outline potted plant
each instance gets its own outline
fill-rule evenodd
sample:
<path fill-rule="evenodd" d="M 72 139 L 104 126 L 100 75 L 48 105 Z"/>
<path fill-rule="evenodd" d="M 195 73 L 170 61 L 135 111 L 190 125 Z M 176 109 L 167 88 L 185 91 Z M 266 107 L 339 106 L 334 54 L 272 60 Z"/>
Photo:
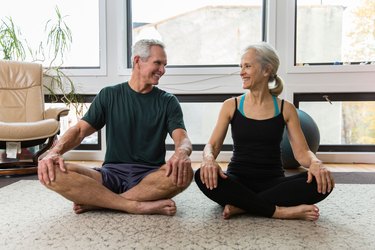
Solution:
<path fill-rule="evenodd" d="M 45 25 L 45 32 L 46 36 L 45 40 L 40 41 L 38 49 L 34 49 L 30 47 L 26 39 L 23 38 L 20 30 L 15 24 L 11 17 L 7 17 L 1 20 L 0 27 L 0 57 L 5 60 L 24 60 L 28 57 L 33 62 L 46 63 L 46 58 L 45 54 L 48 53 L 50 59 L 47 67 L 44 67 L 44 86 L 53 102 L 63 101 L 67 106 L 74 105 L 77 115 L 81 114 L 84 105 L 81 97 L 76 91 L 74 84 L 70 77 L 65 74 L 62 67 L 65 53 L 69 51 L 72 40 L 72 33 L 65 21 L 66 16 L 62 15 L 58 7 L 55 10 L 56 18 L 48 20 Z"/>

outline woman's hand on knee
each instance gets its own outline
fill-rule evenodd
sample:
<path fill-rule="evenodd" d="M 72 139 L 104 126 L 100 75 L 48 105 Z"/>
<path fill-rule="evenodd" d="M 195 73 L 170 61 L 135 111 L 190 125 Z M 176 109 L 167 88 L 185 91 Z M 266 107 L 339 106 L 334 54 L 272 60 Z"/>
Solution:
<path fill-rule="evenodd" d="M 317 184 L 318 192 L 323 194 L 330 193 L 334 187 L 335 183 L 330 171 L 325 167 L 323 165 L 321 162 L 315 162 L 317 163 L 312 163 L 308 170 L 308 178 L 307 182 L 310 184 L 314 176 L 315 177 Z"/>
<path fill-rule="evenodd" d="M 218 163 L 214 160 L 206 160 L 201 163 L 200 173 L 200 177 L 203 184 L 206 185 L 207 189 L 211 190 L 217 187 L 218 183 L 218 176 L 219 176 L 224 179 L 228 177 L 227 176 L 222 170 Z"/>

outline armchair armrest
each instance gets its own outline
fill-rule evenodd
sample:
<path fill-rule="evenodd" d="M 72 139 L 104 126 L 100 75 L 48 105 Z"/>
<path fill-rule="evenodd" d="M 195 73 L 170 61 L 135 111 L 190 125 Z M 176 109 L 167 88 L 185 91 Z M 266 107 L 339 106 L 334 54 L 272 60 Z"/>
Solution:
<path fill-rule="evenodd" d="M 67 108 L 50 108 L 44 111 L 44 115 L 45 119 L 54 119 L 59 121 L 61 116 L 62 117 L 68 115 L 69 111 L 69 109 Z"/>

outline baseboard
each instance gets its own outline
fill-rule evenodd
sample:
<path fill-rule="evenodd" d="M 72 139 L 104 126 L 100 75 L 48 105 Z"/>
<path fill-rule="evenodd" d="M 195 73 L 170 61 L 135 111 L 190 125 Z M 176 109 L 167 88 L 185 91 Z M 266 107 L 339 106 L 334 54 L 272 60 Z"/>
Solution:
<path fill-rule="evenodd" d="M 340 163 L 359 163 L 374 164 L 375 162 L 375 152 L 318 152 L 317 154 L 318 158 L 322 160 L 323 162 Z"/>
<path fill-rule="evenodd" d="M 317 154 L 318 158 L 324 162 L 337 163 L 360 163 L 375 164 L 375 152 L 318 152 Z M 70 151 L 64 155 L 66 160 L 77 160 L 90 161 L 88 160 L 102 161 L 104 158 L 104 151 Z M 228 151 L 224 151 L 218 155 L 217 160 L 221 162 L 229 162 L 232 156 L 232 152 Z M 196 162 L 200 162 L 202 159 L 202 151 L 193 151 L 190 157 L 192 161 Z M 166 159 L 170 158 L 174 152 L 172 151 L 167 151 L 166 155 Z"/>

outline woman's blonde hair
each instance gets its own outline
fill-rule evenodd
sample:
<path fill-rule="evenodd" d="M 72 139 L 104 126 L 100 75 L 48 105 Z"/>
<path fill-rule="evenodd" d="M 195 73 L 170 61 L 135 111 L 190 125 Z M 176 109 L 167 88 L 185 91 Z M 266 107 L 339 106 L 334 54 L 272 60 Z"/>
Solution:
<path fill-rule="evenodd" d="M 283 89 L 284 83 L 283 79 L 277 75 L 277 71 L 280 63 L 278 54 L 274 48 L 269 44 L 265 42 L 260 43 L 251 45 L 246 48 L 244 54 L 250 49 L 254 50 L 257 56 L 257 60 L 261 65 L 262 69 L 269 67 L 271 70 L 270 76 L 268 81 L 269 85 L 270 93 L 275 96 L 280 95 Z"/>

